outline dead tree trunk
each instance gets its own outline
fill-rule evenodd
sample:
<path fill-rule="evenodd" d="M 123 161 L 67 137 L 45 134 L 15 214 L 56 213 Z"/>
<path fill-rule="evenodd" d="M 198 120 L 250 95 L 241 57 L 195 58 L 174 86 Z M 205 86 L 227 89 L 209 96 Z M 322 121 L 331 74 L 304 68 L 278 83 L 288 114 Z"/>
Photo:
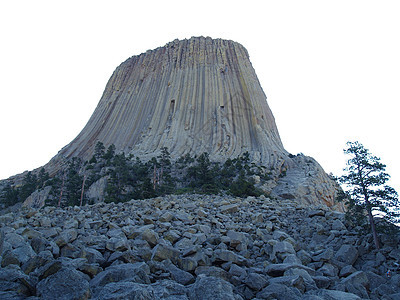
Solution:
<path fill-rule="evenodd" d="M 86 179 L 86 175 L 84 175 L 82 186 L 81 191 L 80 204 L 80 208 L 82 205 L 82 204 L 84 193 L 84 188 Z"/>
<path fill-rule="evenodd" d="M 63 193 L 64 185 L 65 181 L 65 177 L 66 175 L 64 170 L 63 176 L 61 188 L 60 193 L 58 204 L 58 208 L 60 207 L 61 203 L 61 201 Z"/>

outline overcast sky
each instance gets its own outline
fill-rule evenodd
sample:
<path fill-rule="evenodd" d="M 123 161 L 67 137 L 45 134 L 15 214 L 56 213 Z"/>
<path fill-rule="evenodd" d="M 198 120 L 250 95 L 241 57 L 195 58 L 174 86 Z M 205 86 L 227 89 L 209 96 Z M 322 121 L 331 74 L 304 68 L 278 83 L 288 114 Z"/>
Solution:
<path fill-rule="evenodd" d="M 0 143 L 0 179 L 44 165 L 78 134 L 91 116 L 114 69 L 129 57 L 163 45 L 177 38 L 182 39 L 200 35 L 234 40 L 246 47 L 275 117 L 282 141 L 288 151 L 294 154 L 301 152 L 315 158 L 327 171 L 339 176 L 347 160 L 342 151 L 347 141 L 358 140 L 386 164 L 388 173 L 392 176 L 391 185 L 400 192 L 399 113 L 400 87 L 400 1 L 351 1 L 306 1 L 153 1 L 42 1 L 31 1 L 2 1 L 0 5 L 1 44 L 0 49 Z"/>

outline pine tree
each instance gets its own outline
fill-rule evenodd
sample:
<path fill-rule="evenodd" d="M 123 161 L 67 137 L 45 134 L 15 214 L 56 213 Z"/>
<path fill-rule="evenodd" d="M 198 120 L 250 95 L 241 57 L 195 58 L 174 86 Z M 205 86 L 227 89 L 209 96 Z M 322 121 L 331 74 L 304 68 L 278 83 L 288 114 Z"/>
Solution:
<path fill-rule="evenodd" d="M 18 193 L 18 189 L 15 188 L 8 183 L 6 185 L 1 192 L 0 196 L 1 202 L 2 203 L 4 203 L 5 207 L 7 207 L 16 204 L 19 200 Z"/>
<path fill-rule="evenodd" d="M 360 212 L 366 212 L 371 232 L 373 236 L 376 248 L 379 249 L 380 247 L 374 219 L 374 215 L 378 215 L 390 222 L 394 222 L 397 216 L 393 208 L 399 208 L 399 204 L 397 192 L 391 187 L 386 184 L 390 177 L 385 171 L 386 165 L 380 162 L 380 158 L 373 156 L 360 142 L 348 142 L 347 147 L 344 152 L 352 157 L 347 161 L 346 174 L 340 177 L 339 181 L 346 185 L 348 198 L 348 213 L 356 217 L 360 220 Z"/>
<path fill-rule="evenodd" d="M 20 201 L 25 201 L 27 197 L 29 197 L 37 188 L 37 178 L 36 174 L 35 174 L 30 171 L 24 176 L 23 183 L 23 184 L 20 189 L 19 196 Z"/>
<path fill-rule="evenodd" d="M 68 162 L 68 166 L 66 174 L 65 183 L 65 196 L 67 205 L 79 205 L 80 201 L 83 176 L 79 174 L 79 172 L 82 166 L 82 162 L 79 158 L 75 157 L 70 161 Z"/>

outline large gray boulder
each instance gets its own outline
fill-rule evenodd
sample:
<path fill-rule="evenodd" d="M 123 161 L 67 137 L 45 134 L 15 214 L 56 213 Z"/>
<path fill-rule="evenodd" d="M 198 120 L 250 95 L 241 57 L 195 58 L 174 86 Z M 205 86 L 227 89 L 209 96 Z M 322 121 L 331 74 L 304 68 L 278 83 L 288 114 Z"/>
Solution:
<path fill-rule="evenodd" d="M 0 268 L 0 291 L 9 293 L 3 297 L 8 297 L 11 295 L 16 295 L 25 297 L 30 295 L 33 290 L 32 285 L 28 276 L 21 271 L 16 265 L 11 265 L 4 268 Z"/>
<path fill-rule="evenodd" d="M 51 300 L 56 299 L 89 299 L 91 295 L 89 283 L 83 273 L 80 272 L 74 269 L 67 268 L 63 268 L 56 273 L 39 282 L 37 286 L 37 294 L 40 298 L 45 300 L 47 299 Z"/>
<path fill-rule="evenodd" d="M 300 291 L 296 288 L 291 288 L 283 284 L 273 283 L 269 285 L 256 295 L 258 299 L 267 299 L 288 300 L 299 300 L 301 299 L 301 295 Z"/>
<path fill-rule="evenodd" d="M 291 254 L 295 254 L 296 253 L 294 249 L 292 244 L 286 241 L 279 241 L 273 245 L 273 255 L 275 256 L 282 261 L 289 255 Z"/>
<path fill-rule="evenodd" d="M 101 300 L 123 300 L 128 299 L 147 300 L 151 300 L 155 299 L 153 288 L 149 285 L 141 284 L 128 281 L 124 281 L 120 282 L 113 282 L 109 283 L 97 291 L 96 295 L 96 299 Z"/>
<path fill-rule="evenodd" d="M 328 300 L 360 300 L 362 299 L 358 296 L 354 294 L 336 290 L 318 289 L 320 290 L 316 290 L 310 291 L 308 292 L 305 297 L 313 295 L 319 297 L 319 299 Z"/>
<path fill-rule="evenodd" d="M 347 265 L 353 265 L 356 260 L 357 260 L 358 256 L 358 251 L 354 246 L 346 244 L 345 244 L 340 247 L 340 249 L 336 252 L 335 256 L 335 260 L 336 259 L 340 262 L 344 263 Z"/>
<path fill-rule="evenodd" d="M 173 264 L 168 260 L 169 261 L 164 261 L 164 266 L 166 271 L 170 272 L 172 279 L 178 283 L 183 285 L 187 285 L 194 282 L 195 279 L 193 275 L 190 273 L 180 269 Z"/>
<path fill-rule="evenodd" d="M 180 252 L 173 247 L 162 243 L 161 243 L 159 244 L 158 244 L 153 248 L 152 253 L 151 259 L 157 261 L 161 261 L 169 259 L 173 262 L 177 262 L 178 259 L 180 255 Z"/>
<path fill-rule="evenodd" d="M 25 207 L 37 209 L 41 208 L 45 205 L 45 201 L 49 198 L 49 195 L 52 189 L 52 187 L 51 186 L 47 186 L 42 189 L 34 191 L 28 198 L 26 198 L 21 207 Z"/>
<path fill-rule="evenodd" d="M 210 277 L 200 275 L 197 278 L 195 283 L 190 287 L 189 294 L 189 300 L 230 300 L 235 299 L 239 300 L 241 297 L 233 293 L 233 286 L 228 282 L 220 278 Z"/>
<path fill-rule="evenodd" d="M 129 281 L 138 283 L 149 284 L 150 280 L 148 275 L 150 274 L 150 270 L 146 263 L 142 262 L 143 263 L 133 263 L 114 265 L 109 267 L 95 276 L 90 282 L 90 287 L 95 288 L 100 287 L 112 282 Z"/>
<path fill-rule="evenodd" d="M 177 300 L 188 300 L 187 294 L 188 292 L 188 288 L 180 284 L 179 284 L 172 280 L 161 280 L 154 283 L 151 286 L 154 292 L 154 299 L 161 299 L 163 298 L 172 300 L 176 299 Z"/>

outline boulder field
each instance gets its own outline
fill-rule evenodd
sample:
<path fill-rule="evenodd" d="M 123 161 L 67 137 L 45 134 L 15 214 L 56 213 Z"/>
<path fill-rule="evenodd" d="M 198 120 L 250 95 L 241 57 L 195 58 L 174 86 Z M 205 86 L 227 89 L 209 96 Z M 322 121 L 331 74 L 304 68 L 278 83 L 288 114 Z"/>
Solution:
<path fill-rule="evenodd" d="M 264 197 L 243 199 L 226 196 L 192 195 L 172 195 L 146 200 L 133 200 L 123 203 L 100 203 L 79 207 L 59 208 L 48 206 L 38 210 L 20 209 L 0 215 L 0 299 L 209 299 L 305 299 L 309 300 L 330 299 L 400 299 L 400 276 L 397 271 L 400 254 L 398 236 L 381 235 L 382 249 L 375 251 L 371 235 L 360 236 L 345 219 L 345 215 L 322 206 L 309 206 L 298 204 L 293 200 L 277 200 Z"/>

